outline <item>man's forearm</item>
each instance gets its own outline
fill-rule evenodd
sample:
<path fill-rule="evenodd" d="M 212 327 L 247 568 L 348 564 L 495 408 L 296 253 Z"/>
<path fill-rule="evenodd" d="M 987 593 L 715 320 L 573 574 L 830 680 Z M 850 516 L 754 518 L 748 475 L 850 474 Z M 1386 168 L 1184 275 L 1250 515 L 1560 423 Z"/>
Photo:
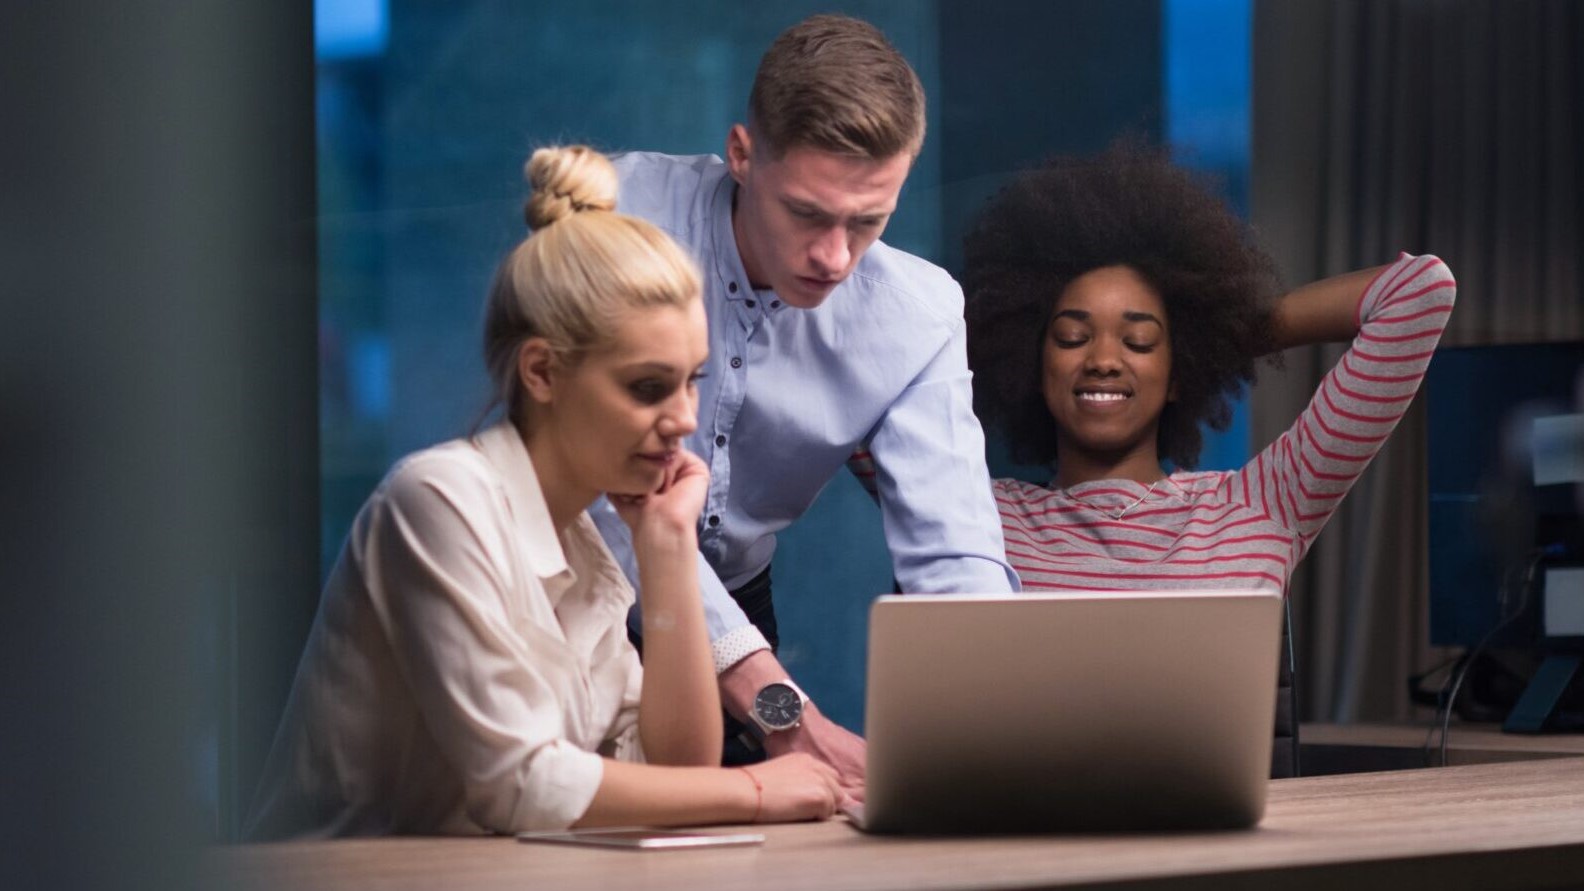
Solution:
<path fill-rule="evenodd" d="M 862 801 L 866 760 L 866 749 L 863 740 L 821 714 L 813 702 L 806 705 L 802 721 L 793 729 L 771 734 L 764 743 L 767 754 L 773 757 L 796 751 L 805 752 L 836 768 L 847 796 Z M 760 650 L 746 657 L 718 675 L 720 697 L 726 710 L 740 720 L 745 720 L 755 694 L 766 684 L 787 679 L 790 675 L 769 650 Z"/>
<path fill-rule="evenodd" d="M 746 721 L 755 695 L 766 684 L 787 679 L 790 675 L 771 651 L 766 649 L 752 653 L 718 675 L 718 682 L 722 706 L 736 719 Z"/>

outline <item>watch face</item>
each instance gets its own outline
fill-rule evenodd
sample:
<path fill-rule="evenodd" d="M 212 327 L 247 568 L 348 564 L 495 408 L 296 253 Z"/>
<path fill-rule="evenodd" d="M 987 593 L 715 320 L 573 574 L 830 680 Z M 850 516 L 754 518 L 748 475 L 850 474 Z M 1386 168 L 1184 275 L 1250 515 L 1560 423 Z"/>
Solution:
<path fill-rule="evenodd" d="M 780 682 L 770 684 L 759 691 L 755 698 L 753 707 L 756 715 L 761 723 L 768 728 L 778 730 L 786 729 L 796 725 L 800 719 L 803 706 L 801 698 L 791 686 Z"/>

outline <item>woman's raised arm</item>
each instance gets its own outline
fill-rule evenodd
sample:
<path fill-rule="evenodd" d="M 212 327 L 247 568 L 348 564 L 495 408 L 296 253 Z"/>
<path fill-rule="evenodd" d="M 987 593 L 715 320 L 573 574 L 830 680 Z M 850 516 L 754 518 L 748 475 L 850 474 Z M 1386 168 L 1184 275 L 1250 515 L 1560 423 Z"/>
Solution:
<path fill-rule="evenodd" d="M 1333 276 L 1296 288 L 1278 300 L 1272 311 L 1272 333 L 1277 350 L 1319 343 L 1345 342 L 1353 338 L 1362 325 L 1359 316 L 1360 303 L 1366 289 L 1387 266 L 1383 265 Z"/>

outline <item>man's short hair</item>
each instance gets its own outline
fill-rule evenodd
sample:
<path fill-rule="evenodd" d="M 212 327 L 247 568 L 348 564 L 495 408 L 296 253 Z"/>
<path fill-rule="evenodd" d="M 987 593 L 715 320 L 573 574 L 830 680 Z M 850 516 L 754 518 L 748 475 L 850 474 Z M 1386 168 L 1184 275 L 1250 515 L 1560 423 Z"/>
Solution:
<path fill-rule="evenodd" d="M 749 98 L 749 127 L 755 139 L 777 159 L 791 148 L 803 146 L 837 154 L 878 160 L 890 158 L 904 151 L 916 156 L 922 146 L 926 122 L 925 98 L 921 83 L 909 63 L 878 29 L 865 21 L 838 15 L 815 15 L 783 31 L 762 57 Z"/>

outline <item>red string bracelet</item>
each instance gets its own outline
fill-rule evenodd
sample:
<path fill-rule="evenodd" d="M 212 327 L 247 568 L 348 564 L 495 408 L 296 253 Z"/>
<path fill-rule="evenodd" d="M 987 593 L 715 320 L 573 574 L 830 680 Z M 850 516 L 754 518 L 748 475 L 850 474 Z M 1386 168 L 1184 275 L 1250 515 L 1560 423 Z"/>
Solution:
<path fill-rule="evenodd" d="M 756 802 L 754 811 L 749 823 L 758 823 L 761 812 L 763 803 L 763 788 L 760 782 L 754 774 L 745 767 L 738 767 L 737 769 L 743 772 L 750 780 L 753 784 L 756 791 Z"/>

